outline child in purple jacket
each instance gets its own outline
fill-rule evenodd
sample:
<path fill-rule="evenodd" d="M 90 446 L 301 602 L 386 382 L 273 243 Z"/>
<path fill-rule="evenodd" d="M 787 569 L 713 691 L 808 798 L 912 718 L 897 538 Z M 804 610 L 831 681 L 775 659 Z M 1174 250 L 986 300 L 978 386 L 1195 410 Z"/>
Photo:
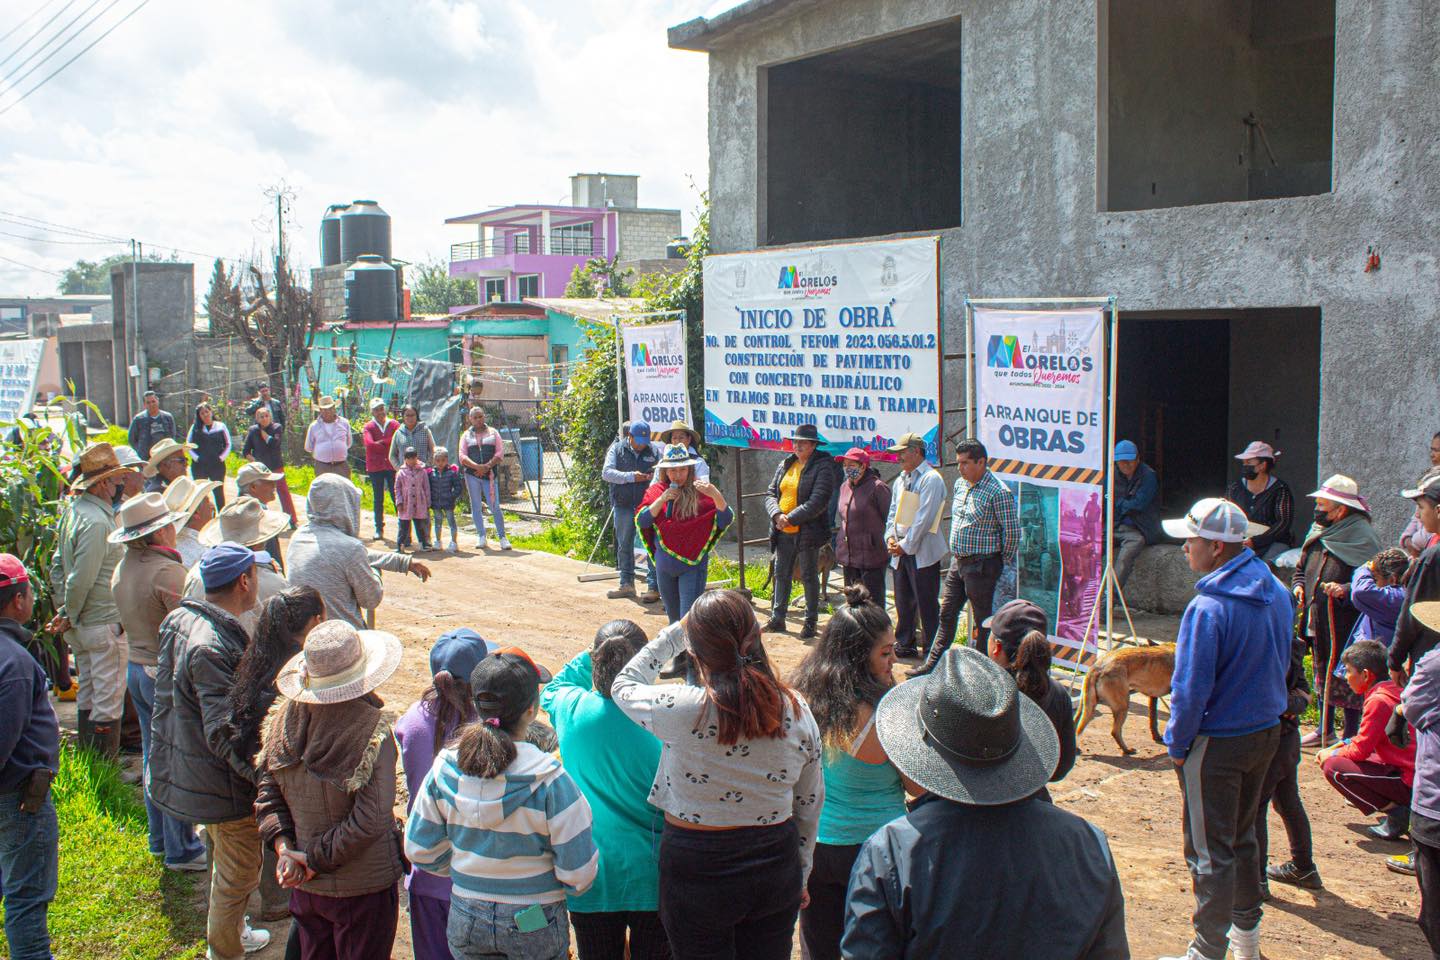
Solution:
<path fill-rule="evenodd" d="M 449 552 L 457 552 L 457 526 L 455 514 L 456 505 L 465 485 L 464 477 L 458 466 L 450 463 L 448 450 L 442 446 L 437 446 L 434 451 L 434 465 L 427 470 L 430 494 L 430 508 L 433 514 L 433 526 L 436 546 L 440 546 L 442 531 L 442 521 L 448 520 L 450 535 Z"/>
<path fill-rule="evenodd" d="M 404 463 L 395 476 L 394 498 L 399 529 L 397 537 L 397 550 L 403 551 L 411 545 L 411 524 L 422 551 L 431 550 L 429 534 L 430 486 L 427 470 L 420 460 L 414 447 L 407 447 L 404 452 Z"/>

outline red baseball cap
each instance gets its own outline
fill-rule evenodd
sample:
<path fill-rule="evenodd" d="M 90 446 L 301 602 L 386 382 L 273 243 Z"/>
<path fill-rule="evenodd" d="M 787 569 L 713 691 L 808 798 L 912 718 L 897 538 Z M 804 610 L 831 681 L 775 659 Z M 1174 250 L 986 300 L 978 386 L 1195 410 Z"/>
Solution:
<path fill-rule="evenodd" d="M 0 588 L 12 586 L 16 584 L 30 581 L 28 571 L 21 560 L 17 557 L 8 553 L 2 553 L 0 557 Z"/>
<path fill-rule="evenodd" d="M 852 447 L 843 455 L 841 459 L 846 460 L 852 460 L 858 462 L 863 465 L 868 466 L 871 458 L 868 452 L 864 449 L 857 447 Z"/>
<path fill-rule="evenodd" d="M 495 654 L 507 654 L 516 656 L 527 662 L 536 672 L 538 683 L 543 684 L 548 683 L 554 678 L 550 671 L 537 663 L 522 649 L 517 646 L 509 646 L 496 649 Z"/>

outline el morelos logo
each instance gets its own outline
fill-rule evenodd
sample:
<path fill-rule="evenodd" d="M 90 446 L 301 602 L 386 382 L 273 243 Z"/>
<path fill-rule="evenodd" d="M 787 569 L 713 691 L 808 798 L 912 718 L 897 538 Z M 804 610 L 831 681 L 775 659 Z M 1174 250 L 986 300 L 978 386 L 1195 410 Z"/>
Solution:
<path fill-rule="evenodd" d="M 653 367 L 658 366 L 677 367 L 683 363 L 683 356 L 679 354 L 652 353 L 647 343 L 632 343 L 631 348 L 630 361 L 632 367 Z"/>
<path fill-rule="evenodd" d="M 1094 368 L 1094 360 L 1083 343 L 1078 330 L 1069 329 L 1062 323 L 1059 329 L 1050 331 L 1042 338 L 1038 331 L 1033 333 L 1028 344 L 1022 344 L 1018 336 L 994 334 L 990 336 L 987 346 L 987 366 L 991 368 L 1034 371 L 1036 382 L 1053 382 L 1060 378 L 1070 383 L 1082 373 L 1091 372 Z"/>
<path fill-rule="evenodd" d="M 777 289 L 788 295 L 816 296 L 827 295 L 838 285 L 837 273 L 828 261 L 822 256 L 802 265 L 786 265 L 780 267 Z"/>
<path fill-rule="evenodd" d="M 1006 335 L 992 335 L 989 340 L 987 352 L 987 366 L 994 368 L 1024 368 L 1024 363 L 1019 347 L 1018 337 Z"/>

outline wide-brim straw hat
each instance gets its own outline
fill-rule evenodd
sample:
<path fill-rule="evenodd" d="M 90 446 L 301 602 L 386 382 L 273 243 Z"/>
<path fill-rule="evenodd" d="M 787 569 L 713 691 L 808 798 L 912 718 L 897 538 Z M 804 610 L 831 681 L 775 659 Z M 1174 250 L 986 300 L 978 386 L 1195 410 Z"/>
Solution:
<path fill-rule="evenodd" d="M 171 482 L 167 487 L 164 494 L 167 506 L 180 516 L 179 522 L 188 522 L 200 505 L 214 490 L 222 486 L 221 482 L 209 480 L 197 480 L 187 475 L 182 475 Z"/>
<path fill-rule="evenodd" d="M 1059 741 L 1054 727 L 1041 707 L 1017 689 L 1008 673 L 975 648 L 959 646 L 950 649 L 931 673 L 896 686 L 885 695 L 876 709 L 876 728 L 881 743 L 894 766 L 914 783 L 937 795 L 966 805 L 987 806 L 1011 803 L 1034 795 L 1047 784 L 1059 760 Z"/>
<path fill-rule="evenodd" d="M 122 543 L 142 538 L 166 526 L 173 524 L 182 517 L 168 507 L 164 496 L 157 491 L 133 497 L 122 504 L 117 513 L 118 528 L 108 535 L 107 540 L 111 543 Z"/>
<path fill-rule="evenodd" d="M 672 443 L 671 437 L 677 431 L 683 431 L 687 433 L 692 440 L 698 440 L 700 435 L 690 426 L 683 421 L 679 420 L 675 420 L 666 430 L 657 434 L 657 439 L 666 443 Z"/>
<path fill-rule="evenodd" d="M 666 447 L 661 458 L 656 464 L 656 469 L 676 469 L 695 466 L 702 462 L 699 458 L 691 454 L 688 448 L 680 444 L 672 444 Z"/>
<path fill-rule="evenodd" d="M 358 630 L 346 621 L 330 620 L 317 625 L 306 638 L 303 650 L 284 665 L 277 677 L 276 685 L 282 695 L 297 702 L 324 704 L 338 703 L 352 700 L 371 692 L 392 676 L 400 664 L 402 653 L 401 643 L 395 635 L 377 630 Z"/>
<path fill-rule="evenodd" d="M 73 490 L 83 492 L 93 485 L 119 473 L 132 470 L 132 468 L 120 462 L 113 446 L 107 442 L 99 442 L 87 446 L 82 452 L 79 459 L 80 477 L 71 485 Z"/>
<path fill-rule="evenodd" d="M 332 409 L 336 407 L 336 403 L 335 398 L 329 395 L 323 395 L 316 400 L 315 405 L 316 409 Z"/>
<path fill-rule="evenodd" d="M 1424 626 L 1432 630 L 1440 631 L 1440 601 L 1423 601 L 1412 603 L 1409 609 L 1410 614 Z"/>
<path fill-rule="evenodd" d="M 1325 499 L 1352 507 L 1367 513 L 1369 512 L 1368 501 L 1359 493 L 1357 481 L 1347 476 L 1336 474 L 1327 479 L 1319 489 L 1307 496 L 1313 499 Z"/>
<path fill-rule="evenodd" d="M 283 513 L 266 509 L 264 505 L 252 497 L 242 496 L 228 504 L 209 522 L 201 530 L 197 537 L 204 546 L 214 546 L 227 541 L 253 547 L 266 543 L 289 526 L 289 517 Z"/>
<path fill-rule="evenodd" d="M 148 478 L 156 476 L 159 464 L 178 453 L 184 453 L 196 450 L 195 445 L 188 443 L 182 443 L 168 437 L 161 440 L 152 447 L 148 461 L 142 471 L 143 475 Z"/>

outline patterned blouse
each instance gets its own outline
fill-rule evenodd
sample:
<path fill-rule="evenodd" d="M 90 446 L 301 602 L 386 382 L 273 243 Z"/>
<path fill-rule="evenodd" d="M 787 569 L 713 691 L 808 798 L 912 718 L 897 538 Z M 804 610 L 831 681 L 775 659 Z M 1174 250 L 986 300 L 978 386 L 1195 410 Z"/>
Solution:
<path fill-rule="evenodd" d="M 662 741 L 661 757 L 649 798 L 651 803 L 680 821 L 710 826 L 736 827 L 778 824 L 793 818 L 798 831 L 803 874 L 808 879 L 824 793 L 820 733 L 807 704 L 801 699 L 798 714 L 787 705 L 781 739 L 742 740 L 731 746 L 719 744 L 716 714 L 703 687 L 654 683 L 663 665 L 688 648 L 682 623 L 669 624 L 619 672 L 612 689 L 613 700 L 624 713 Z"/>

